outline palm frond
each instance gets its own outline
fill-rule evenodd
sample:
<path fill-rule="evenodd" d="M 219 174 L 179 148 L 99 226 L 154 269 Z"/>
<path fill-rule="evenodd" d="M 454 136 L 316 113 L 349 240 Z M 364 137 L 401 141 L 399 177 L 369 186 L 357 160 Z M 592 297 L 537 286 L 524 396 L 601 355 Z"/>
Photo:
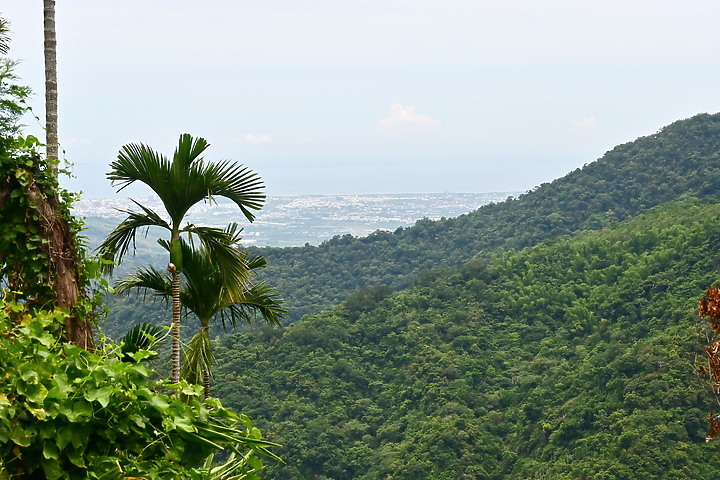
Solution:
<path fill-rule="evenodd" d="M 264 469 L 264 466 L 259 469 L 253 468 L 250 463 L 250 458 L 254 453 L 251 449 L 243 455 L 238 457 L 233 451 L 225 462 L 216 466 L 212 467 L 212 460 L 205 466 L 210 472 L 213 479 L 222 480 L 245 480 L 253 477 Z"/>
<path fill-rule="evenodd" d="M 113 185 L 119 185 L 118 192 L 137 181 L 144 183 L 154 190 L 159 186 L 165 185 L 169 181 L 170 163 L 166 157 L 146 145 L 133 143 L 122 147 L 116 160 L 110 164 L 111 171 L 106 175 Z"/>
<path fill-rule="evenodd" d="M 236 248 L 234 243 L 236 236 L 226 230 L 210 227 L 200 227 L 189 225 L 182 230 L 198 237 L 204 249 L 203 255 L 207 257 L 206 261 L 213 265 L 216 270 L 214 275 L 218 283 L 224 286 L 232 297 L 240 298 L 250 282 L 250 269 L 247 262 L 245 251 Z M 183 249 L 183 259 L 187 253 Z M 199 251 L 195 250 L 191 255 Z"/>
<path fill-rule="evenodd" d="M 4 18 L 0 17 L 0 55 L 5 55 L 9 52 L 10 46 L 10 22 Z"/>
<path fill-rule="evenodd" d="M 252 257 L 247 261 L 249 269 L 253 270 L 257 268 L 261 268 L 266 266 L 267 265 L 267 261 L 265 260 L 263 256 L 254 256 L 256 257 Z"/>
<path fill-rule="evenodd" d="M 244 297 L 243 301 L 228 305 L 226 309 L 219 311 L 219 316 L 225 330 L 228 322 L 235 328 L 239 320 L 249 323 L 260 317 L 266 322 L 275 326 L 281 326 L 283 315 L 288 312 L 284 306 L 284 302 L 278 293 L 271 287 L 263 282 L 259 282 L 246 291 Z"/>
<path fill-rule="evenodd" d="M 211 200 L 215 196 L 223 196 L 235 202 L 249 221 L 253 220 L 254 216 L 250 210 L 259 210 L 264 203 L 263 184 L 259 176 L 240 164 L 228 161 L 213 163 L 207 163 L 199 156 L 210 146 L 204 138 L 194 138 L 188 134 L 182 134 L 171 161 L 144 144 L 129 144 L 122 147 L 117 159 L 110 165 L 111 170 L 107 175 L 113 184 L 119 186 L 119 191 L 137 181 L 145 183 L 156 193 L 163 203 L 175 226 L 178 226 L 189 209 L 201 200 Z"/>
<path fill-rule="evenodd" d="M 137 269 L 130 275 L 122 278 L 114 285 L 115 293 L 122 294 L 132 289 L 144 290 L 146 294 L 151 291 L 154 296 L 168 298 L 172 297 L 171 276 L 166 272 L 161 272 L 153 267 L 142 267 Z"/>
<path fill-rule="evenodd" d="M 132 354 L 136 353 L 141 350 L 150 350 L 153 346 L 161 341 L 163 336 L 163 328 L 145 322 L 136 325 L 127 332 L 121 340 L 121 345 L 122 361 L 126 362 L 133 361 Z"/>
<path fill-rule="evenodd" d="M 178 173 L 184 172 L 188 170 L 194 161 L 199 160 L 200 155 L 209 147 L 209 143 L 202 137 L 193 138 L 190 134 L 185 133 L 181 135 L 177 146 L 173 156 L 173 169 L 179 170 Z"/>
<path fill-rule="evenodd" d="M 185 350 L 185 356 L 182 364 L 181 377 L 191 383 L 202 385 L 204 381 L 205 374 L 210 375 L 212 364 L 214 361 L 209 330 L 206 326 L 192 337 Z"/>
<path fill-rule="evenodd" d="M 233 201 L 240 209 L 244 215 L 251 223 L 254 219 L 254 214 L 249 210 L 258 210 L 262 208 L 266 197 L 263 192 L 264 184 L 259 176 L 243 165 L 228 161 L 223 161 L 203 166 L 203 163 L 198 167 L 203 167 L 203 175 L 209 179 L 208 190 L 211 195 L 225 197 Z"/>
<path fill-rule="evenodd" d="M 239 226 L 237 222 L 232 222 L 226 226 L 225 231 L 228 236 L 228 243 L 234 246 L 239 246 L 242 239 L 243 228 Z"/>
<path fill-rule="evenodd" d="M 101 257 L 108 260 L 113 260 L 113 264 L 103 264 L 103 270 L 107 273 L 112 273 L 115 265 L 114 264 L 119 264 L 131 245 L 135 249 L 135 241 L 137 230 L 144 227 L 159 227 L 169 230 L 171 229 L 168 223 L 159 216 L 156 212 L 133 201 L 144 212 L 142 213 L 126 210 L 120 210 L 129 216 L 124 220 L 112 231 L 108 235 L 98 249 Z"/>

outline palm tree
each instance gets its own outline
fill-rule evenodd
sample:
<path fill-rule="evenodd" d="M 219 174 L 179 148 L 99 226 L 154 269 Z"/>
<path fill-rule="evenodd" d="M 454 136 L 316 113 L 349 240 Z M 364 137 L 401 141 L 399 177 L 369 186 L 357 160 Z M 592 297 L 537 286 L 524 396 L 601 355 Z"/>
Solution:
<path fill-rule="evenodd" d="M 50 159 L 59 159 L 58 128 L 57 60 L 56 47 L 55 6 L 55 0 L 43 0 L 44 20 L 44 50 L 45 72 L 46 124 L 46 133 L 47 155 Z M 57 172 L 57 165 L 53 163 L 53 167 Z"/>
<path fill-rule="evenodd" d="M 251 323 L 254 318 L 259 316 L 270 324 L 278 326 L 285 311 L 283 304 L 271 287 L 262 282 L 246 284 L 242 296 L 232 295 L 233 289 L 224 284 L 217 263 L 213 261 L 209 251 L 204 248 L 194 249 L 182 240 L 183 272 L 180 293 L 183 308 L 196 316 L 200 322 L 200 328 L 187 345 L 185 359 L 182 366 L 182 378 L 192 383 L 204 385 L 205 397 L 210 395 L 210 371 L 214 358 L 212 352 L 210 333 L 210 321 L 215 318 L 220 320 L 225 330 L 229 324 L 236 327 L 239 322 Z M 133 289 L 140 289 L 153 292 L 158 297 L 169 298 L 172 294 L 172 277 L 167 273 L 161 272 L 151 267 L 144 267 L 118 282 L 115 287 L 118 294 Z M 250 271 L 267 265 L 265 259 L 258 256 L 247 260 L 246 264 Z M 237 227 L 234 223 L 227 230 L 235 240 L 239 240 Z M 166 249 L 170 248 L 168 242 L 162 242 Z"/>
<path fill-rule="evenodd" d="M 107 237 L 99 248 L 103 257 L 119 264 L 135 238 L 137 231 L 142 228 L 159 227 L 169 232 L 169 240 L 165 240 L 170 256 L 168 267 L 172 281 L 172 363 L 171 380 L 176 384 L 180 377 L 180 274 L 183 269 L 183 250 L 180 236 L 184 234 L 192 241 L 192 236 L 197 236 L 208 255 L 218 267 L 218 275 L 233 297 L 238 297 L 244 293 L 249 271 L 244 255 L 232 246 L 234 236 L 226 230 L 189 224 L 183 225 L 185 215 L 191 207 L 201 201 L 212 201 L 217 196 L 228 198 L 238 206 L 248 221 L 252 222 L 255 218 L 251 210 L 259 210 L 264 202 L 263 185 L 258 175 L 241 165 L 228 161 L 207 163 L 201 156 L 209 145 L 205 139 L 182 134 L 171 161 L 144 144 L 129 144 L 122 147 L 116 161 L 110 164 L 111 170 L 107 175 L 114 185 L 119 185 L 118 192 L 135 182 L 144 183 L 154 191 L 162 202 L 170 221 L 166 221 L 155 211 L 134 201 L 140 211 L 123 210 L 128 216 Z M 112 273 L 112 265 L 107 265 L 106 272 Z"/>
<path fill-rule="evenodd" d="M 51 290 L 40 295 L 30 295 L 25 306 L 35 303 L 47 307 L 51 305 L 69 311 L 65 321 L 64 335 L 67 340 L 80 347 L 90 350 L 94 349 L 94 342 L 91 323 L 78 304 L 85 295 L 83 289 L 88 283 L 82 272 L 82 264 L 74 227 L 67 214 L 68 208 L 58 186 L 56 162 L 44 162 L 41 156 L 32 151 L 23 152 L 29 162 L 20 167 L 24 169 L 21 183 L 7 176 L 0 186 L 0 211 L 8 206 L 9 195 L 26 199 L 15 206 L 32 205 L 32 209 L 27 211 L 25 230 L 36 232 L 42 238 L 43 252 L 48 258 L 47 267 L 40 273 L 31 269 L 18 269 L 22 274 L 16 278 L 20 283 L 47 286 Z M 30 88 L 12 84 L 15 79 L 13 68 L 16 63 L 6 58 L 1 58 L 0 63 L 0 132 L 6 150 L 21 130 L 16 120 L 27 109 L 23 103 L 30 93 Z M 45 0 L 46 31 L 45 52 L 48 90 L 53 90 L 56 99 L 54 1 Z M 0 17 L 0 54 L 7 54 L 9 47 L 9 22 Z M 57 103 L 49 100 L 45 110 L 56 113 Z M 13 147 L 5 153 L 15 156 L 19 151 L 12 151 Z M 57 158 L 57 154 L 48 153 L 51 158 Z M 48 138 L 48 144 L 54 143 Z M 22 178 L 18 172 L 17 179 Z"/>

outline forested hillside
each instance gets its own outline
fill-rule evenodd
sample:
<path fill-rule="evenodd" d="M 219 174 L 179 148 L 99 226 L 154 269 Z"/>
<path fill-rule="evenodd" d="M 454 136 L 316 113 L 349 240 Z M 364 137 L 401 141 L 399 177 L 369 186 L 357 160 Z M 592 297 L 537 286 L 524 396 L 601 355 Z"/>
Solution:
<path fill-rule="evenodd" d="M 687 198 L 602 229 L 552 240 L 530 248 L 498 252 L 454 268 L 439 268 L 422 276 L 414 287 L 393 295 L 382 287 L 360 291 L 332 311 L 308 317 L 301 323 L 284 329 L 235 334 L 220 342 L 214 394 L 256 419 L 269 438 L 285 445 L 280 454 L 288 465 L 275 467 L 270 477 L 280 479 L 580 479 L 716 479 L 720 474 L 720 453 L 716 444 L 705 444 L 706 418 L 712 406 L 693 370 L 694 355 L 703 341 L 695 307 L 706 286 L 720 279 L 720 203 Z M 606 186 L 605 194 L 617 199 L 627 196 L 626 208 L 615 214 L 622 217 L 649 205 L 629 191 L 658 192 L 669 176 L 651 180 L 652 188 L 640 188 L 637 179 L 627 180 L 623 196 Z M 640 147 L 629 145 L 618 149 L 589 170 L 603 169 L 618 162 Z M 665 134 L 694 125 L 717 126 L 715 117 L 700 117 L 665 130 Z M 538 192 L 496 209 L 518 208 L 545 199 Z M 594 199 L 573 194 L 566 201 L 599 202 L 599 192 Z M 663 136 L 640 140 L 640 144 L 663 145 Z M 565 179 L 545 191 L 581 184 Z M 574 222 L 581 222 L 580 207 L 573 207 Z M 668 183 L 665 188 L 680 196 L 681 191 Z M 571 177 L 586 178 L 576 171 Z"/>
<path fill-rule="evenodd" d="M 692 369 L 703 338 L 695 307 L 706 286 L 720 280 L 720 154 L 720 115 L 701 115 L 667 126 L 658 133 L 615 148 L 599 160 L 516 199 L 491 205 L 454 219 L 420 221 L 415 227 L 361 238 L 340 237 L 316 247 L 259 250 L 269 260 L 265 275 L 289 301 L 294 320 L 309 312 L 304 321 L 283 329 L 261 329 L 235 334 L 218 341 L 213 394 L 254 419 L 270 439 L 286 446 L 281 453 L 288 465 L 274 465 L 269 478 L 365 479 L 649 479 L 714 479 L 720 475 L 720 452 L 715 444 L 705 444 L 707 416 L 713 405 Z M 167 317 L 154 306 L 139 310 L 122 303 L 123 318 Z"/>
<path fill-rule="evenodd" d="M 544 184 L 519 198 L 485 206 L 467 215 L 438 221 L 421 220 L 415 226 L 390 233 L 378 232 L 367 237 L 355 238 L 349 235 L 332 239 L 317 247 L 273 248 L 258 249 L 253 253 L 261 253 L 269 261 L 263 276 L 283 294 L 290 310 L 289 321 L 295 321 L 305 314 L 318 311 L 342 301 L 351 293 L 361 288 L 384 285 L 397 289 L 408 286 L 421 271 L 438 266 L 457 266 L 478 254 L 485 257 L 500 248 L 520 248 L 585 229 L 596 229 L 631 217 L 654 206 L 686 196 L 717 198 L 720 187 L 720 115 L 701 114 L 665 127 L 657 133 L 614 148 L 598 160 L 551 183 Z"/>

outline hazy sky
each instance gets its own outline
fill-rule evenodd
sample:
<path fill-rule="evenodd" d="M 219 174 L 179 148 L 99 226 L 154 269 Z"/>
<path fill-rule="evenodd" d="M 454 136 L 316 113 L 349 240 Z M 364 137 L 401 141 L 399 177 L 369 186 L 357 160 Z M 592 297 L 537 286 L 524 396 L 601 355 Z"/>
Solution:
<path fill-rule="evenodd" d="M 85 191 L 86 197 L 111 196 L 112 190 L 104 175 L 123 143 L 142 142 L 170 155 L 181 132 L 209 139 L 208 160 L 231 158 L 247 165 L 264 177 L 268 194 L 525 191 L 592 161 L 616 145 L 654 132 L 667 123 L 699 113 L 720 111 L 720 28 L 720 4 L 717 0 L 687 1 L 579 0 L 268 0 L 251 2 L 238 0 L 57 0 L 60 141 L 78 177 L 65 185 Z M 4 0 L 0 14 L 12 23 L 11 56 L 22 60 L 18 73 L 37 92 L 32 106 L 43 119 L 42 8 L 41 0 Z M 28 132 L 39 134 L 39 126 L 28 120 Z"/>

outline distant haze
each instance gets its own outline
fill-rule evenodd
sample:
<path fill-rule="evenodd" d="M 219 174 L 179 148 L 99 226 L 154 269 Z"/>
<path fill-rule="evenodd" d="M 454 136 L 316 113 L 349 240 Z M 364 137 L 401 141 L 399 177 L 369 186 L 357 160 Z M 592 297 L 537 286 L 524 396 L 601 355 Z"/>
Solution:
<path fill-rule="evenodd" d="M 614 146 L 651 133 L 673 121 L 699 113 L 720 111 L 720 98 L 717 94 L 720 2 L 708 0 L 685 2 L 658 0 L 583 2 L 572 0 L 446 0 L 383 0 L 238 2 L 230 0 L 76 1 L 57 2 L 60 141 L 78 178 L 64 182 L 72 190 L 83 190 L 88 198 L 114 195 L 104 175 L 123 143 L 144 142 L 170 155 L 180 133 L 186 132 L 209 139 L 208 160 L 233 158 L 260 173 L 270 194 L 526 191 L 594 160 Z M 6 1 L 0 14 L 12 23 L 11 56 L 23 60 L 17 72 L 37 93 L 32 103 L 35 113 L 43 118 L 42 2 Z M 27 131 L 41 136 L 42 128 L 29 117 Z M 134 187 L 122 194 L 143 195 L 150 192 Z"/>
<path fill-rule="evenodd" d="M 400 227 L 410 227 L 422 218 L 437 219 L 444 217 L 453 217 L 470 212 L 491 202 L 500 202 L 511 196 L 516 196 L 519 192 L 495 192 L 474 194 L 441 193 L 435 194 L 331 195 L 270 197 L 252 225 L 246 221 L 234 203 L 219 199 L 217 204 L 198 204 L 188 213 L 187 220 L 196 225 L 223 227 L 232 222 L 238 222 L 244 229 L 243 242 L 246 246 L 300 246 L 306 243 L 316 245 L 337 235 L 365 236 L 378 230 L 395 230 Z M 87 199 L 79 201 L 75 206 L 75 213 L 86 218 L 87 232 L 92 248 L 96 247 L 108 232 L 126 216 L 117 209 L 127 209 L 129 203 L 128 199 Z M 163 212 L 159 199 L 151 197 L 137 200 L 158 212 Z M 155 247 L 155 235 L 148 235 L 150 246 Z M 140 235 L 139 242 L 148 243 L 143 240 L 144 235 Z"/>

